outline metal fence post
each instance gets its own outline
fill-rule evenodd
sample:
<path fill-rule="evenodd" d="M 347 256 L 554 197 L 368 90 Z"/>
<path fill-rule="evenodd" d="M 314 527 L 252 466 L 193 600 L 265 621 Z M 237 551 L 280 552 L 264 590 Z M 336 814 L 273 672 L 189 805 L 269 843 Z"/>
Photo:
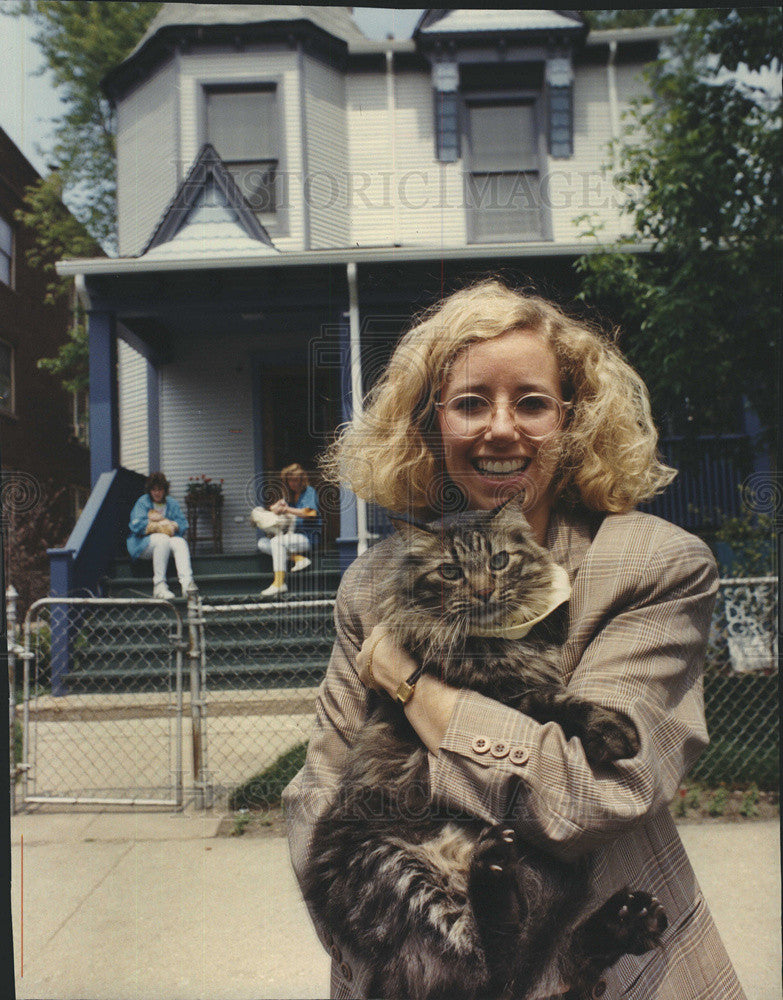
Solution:
<path fill-rule="evenodd" d="M 199 638 L 199 609 L 198 590 L 195 582 L 191 582 L 187 592 L 188 655 L 190 684 L 191 730 L 193 766 L 193 777 L 195 793 L 195 807 L 201 809 L 206 808 L 206 791 L 204 777 L 202 734 L 202 711 L 203 707 L 201 685 L 201 652 Z"/>
<path fill-rule="evenodd" d="M 15 815 L 15 789 L 17 770 L 15 757 L 16 689 L 16 670 L 17 608 L 18 594 L 13 586 L 9 585 L 6 590 L 6 615 L 8 643 L 9 706 L 9 753 L 10 775 L 9 789 L 10 795 L 10 814 Z"/>

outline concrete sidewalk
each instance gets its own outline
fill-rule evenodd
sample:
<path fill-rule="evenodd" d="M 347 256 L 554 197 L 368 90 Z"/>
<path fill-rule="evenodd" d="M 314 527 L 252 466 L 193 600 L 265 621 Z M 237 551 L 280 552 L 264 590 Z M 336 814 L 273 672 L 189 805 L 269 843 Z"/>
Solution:
<path fill-rule="evenodd" d="M 58 814 L 34 813 L 12 817 L 12 899 L 17 996 L 22 1000 L 275 1000 L 328 997 L 328 959 L 313 933 L 289 864 L 286 842 L 281 838 L 216 838 L 219 820 L 195 815 L 107 813 Z M 749 1000 L 779 1000 L 781 993 L 779 831 L 778 822 L 682 824 L 681 834 Z"/>

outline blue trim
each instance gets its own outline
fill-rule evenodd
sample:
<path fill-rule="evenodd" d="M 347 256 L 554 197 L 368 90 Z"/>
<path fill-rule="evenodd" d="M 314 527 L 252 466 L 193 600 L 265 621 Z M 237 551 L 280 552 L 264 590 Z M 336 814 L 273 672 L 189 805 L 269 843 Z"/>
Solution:
<path fill-rule="evenodd" d="M 358 525 L 355 493 L 340 485 L 340 536 L 335 540 L 338 549 L 340 572 L 344 572 L 356 558 L 358 550 Z M 350 367 L 350 329 L 345 312 L 339 325 L 339 339 L 341 360 L 341 402 L 342 418 L 344 422 L 350 421 L 353 413 L 351 372 Z"/>
<path fill-rule="evenodd" d="M 119 464 L 119 421 L 118 406 L 116 317 L 113 312 L 103 312 L 91 311 L 88 316 L 89 347 L 90 407 L 90 440 L 91 484 L 95 487 L 101 475 L 117 468 Z"/>
<path fill-rule="evenodd" d="M 148 469 L 150 473 L 160 469 L 160 424 L 159 401 L 159 375 L 157 367 L 148 358 L 147 369 L 147 417 L 148 439 Z"/>

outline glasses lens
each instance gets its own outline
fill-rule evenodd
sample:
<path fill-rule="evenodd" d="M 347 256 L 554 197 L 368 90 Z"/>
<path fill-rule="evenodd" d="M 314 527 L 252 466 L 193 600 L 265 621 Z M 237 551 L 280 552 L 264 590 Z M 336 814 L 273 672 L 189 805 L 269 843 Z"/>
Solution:
<path fill-rule="evenodd" d="M 515 406 L 515 423 L 518 429 L 531 438 L 543 438 L 557 430 L 561 421 L 562 410 L 560 404 L 555 398 L 542 394 L 527 394 L 519 399 Z"/>
<path fill-rule="evenodd" d="M 533 393 L 522 396 L 513 405 L 514 422 L 518 431 L 531 438 L 538 439 L 544 438 L 558 429 L 562 418 L 562 409 L 560 403 L 555 398 L 542 394 Z M 472 437 L 484 433 L 490 427 L 494 413 L 494 407 L 485 397 L 470 393 L 452 397 L 443 404 L 443 411 L 446 423 L 453 433 L 462 437 Z"/>

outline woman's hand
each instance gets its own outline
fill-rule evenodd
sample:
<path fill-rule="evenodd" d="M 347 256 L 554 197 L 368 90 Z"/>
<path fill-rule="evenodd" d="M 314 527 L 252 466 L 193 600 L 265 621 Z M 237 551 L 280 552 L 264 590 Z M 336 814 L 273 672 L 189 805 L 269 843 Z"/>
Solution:
<path fill-rule="evenodd" d="M 383 625 L 376 625 L 366 638 L 357 657 L 357 666 L 360 679 L 365 686 L 378 691 L 384 691 L 393 697 L 400 683 L 416 670 L 418 665 L 407 653 L 395 644 L 388 630 Z"/>
<path fill-rule="evenodd" d="M 407 653 L 394 643 L 392 636 L 384 626 L 379 625 L 374 627 L 363 643 L 356 661 L 359 678 L 365 686 L 389 694 L 393 699 L 401 682 L 407 679 L 419 666 Z M 425 674 L 416 683 L 414 692 L 404 709 L 406 716 L 422 741 L 431 752 L 436 753 L 446 731 L 459 694 L 457 689 L 447 685 L 435 677 Z"/>
<path fill-rule="evenodd" d="M 271 505 L 269 509 L 272 512 L 279 515 L 284 514 L 288 512 L 288 506 L 286 502 L 283 498 L 280 498 Z"/>

